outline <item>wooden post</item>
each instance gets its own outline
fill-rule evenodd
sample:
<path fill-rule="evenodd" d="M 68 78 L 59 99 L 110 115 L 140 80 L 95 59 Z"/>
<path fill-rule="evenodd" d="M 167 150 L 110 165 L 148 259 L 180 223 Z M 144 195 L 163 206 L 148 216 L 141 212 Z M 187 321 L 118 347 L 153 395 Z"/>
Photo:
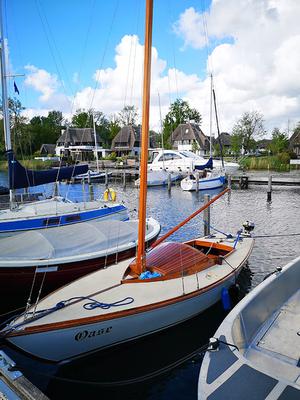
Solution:
<path fill-rule="evenodd" d="M 272 192 L 272 175 L 269 175 L 268 180 L 267 198 L 267 202 L 271 202 Z"/>
<path fill-rule="evenodd" d="M 205 209 L 203 214 L 204 226 L 204 235 L 206 236 L 210 235 L 210 206 Z M 210 200 L 210 195 L 205 194 L 204 197 L 204 204 L 207 204 Z"/>
<path fill-rule="evenodd" d="M 123 171 L 123 186 L 125 189 L 126 185 L 126 171 Z"/>
<path fill-rule="evenodd" d="M 90 169 L 89 171 L 88 169 L 88 183 L 90 186 L 91 182 Z"/>
<path fill-rule="evenodd" d="M 231 189 L 231 175 L 228 175 L 227 179 L 228 183 L 227 185 L 228 189 L 232 190 Z"/>
<path fill-rule="evenodd" d="M 106 168 L 105 173 L 105 186 L 107 189 L 108 185 L 108 173 Z"/>
<path fill-rule="evenodd" d="M 54 184 L 54 197 L 58 196 L 59 195 L 58 191 L 59 192 L 58 188 L 58 184 L 60 183 L 56 182 Z"/>
<path fill-rule="evenodd" d="M 171 178 L 171 173 L 169 173 L 168 176 L 168 191 L 171 192 L 172 181 Z"/>
<path fill-rule="evenodd" d="M 199 190 L 199 172 L 196 172 L 196 191 L 198 194 Z"/>
<path fill-rule="evenodd" d="M 89 191 L 90 197 L 90 201 L 93 201 L 94 199 L 94 194 L 93 185 L 91 184 L 89 184 Z"/>

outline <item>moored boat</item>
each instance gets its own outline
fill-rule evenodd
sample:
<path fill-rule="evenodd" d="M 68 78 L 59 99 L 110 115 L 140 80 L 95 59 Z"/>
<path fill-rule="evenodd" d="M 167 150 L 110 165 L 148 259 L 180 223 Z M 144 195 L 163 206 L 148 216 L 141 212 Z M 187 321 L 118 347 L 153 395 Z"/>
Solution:
<path fill-rule="evenodd" d="M 40 290 L 42 296 L 57 288 L 82 276 L 101 268 L 114 264 L 119 261 L 134 256 L 136 252 L 137 238 L 137 228 L 138 222 L 134 220 L 127 221 L 111 220 L 96 220 L 74 225 L 27 232 L 0 240 L 0 289 L 2 294 L 13 301 L 16 297 L 19 303 L 25 304 L 29 296 L 32 302 Z M 151 217 L 147 222 L 145 239 L 148 245 L 155 241 L 160 231 L 160 224 Z M 35 292 L 30 295 L 31 290 Z"/>
<path fill-rule="evenodd" d="M 202 177 L 197 177 L 195 173 L 192 173 L 183 179 L 182 179 L 180 183 L 182 190 L 187 191 L 193 191 L 197 190 L 197 184 L 199 190 L 209 190 L 213 189 L 220 188 L 225 184 L 226 180 L 225 174 L 222 174 L 221 172 L 213 170 L 214 171 L 209 171 Z"/>
<path fill-rule="evenodd" d="M 299 331 L 300 315 L 300 291 L 299 287 L 300 275 L 300 256 L 283 267 L 279 268 L 249 293 L 228 315 L 218 329 L 204 358 L 201 368 L 198 387 L 198 400 L 206 399 L 221 400 L 227 398 L 233 400 L 242 399 L 300 399 L 299 361 L 300 335 Z"/>

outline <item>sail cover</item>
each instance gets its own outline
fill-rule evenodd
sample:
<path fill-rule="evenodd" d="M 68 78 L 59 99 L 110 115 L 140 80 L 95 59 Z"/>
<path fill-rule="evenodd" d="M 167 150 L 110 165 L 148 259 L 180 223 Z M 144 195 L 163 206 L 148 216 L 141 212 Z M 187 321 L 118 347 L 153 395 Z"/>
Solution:
<path fill-rule="evenodd" d="M 81 174 L 87 173 L 88 169 L 88 165 L 79 165 L 67 167 L 63 167 L 56 169 L 41 170 L 39 171 L 26 169 L 16 160 L 12 151 L 7 152 L 9 179 L 9 188 L 14 189 L 25 188 L 44 184 L 62 180 L 66 179 L 70 179 L 74 176 Z"/>
<path fill-rule="evenodd" d="M 195 169 L 197 170 L 212 169 L 213 167 L 213 159 L 211 158 L 209 158 L 208 162 L 206 164 L 202 165 L 195 165 Z"/>

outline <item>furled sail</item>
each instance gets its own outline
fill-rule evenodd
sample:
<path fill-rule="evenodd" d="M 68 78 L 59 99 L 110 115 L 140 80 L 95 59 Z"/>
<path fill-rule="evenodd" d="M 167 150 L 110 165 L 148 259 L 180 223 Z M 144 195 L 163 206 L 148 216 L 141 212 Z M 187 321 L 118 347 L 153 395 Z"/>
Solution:
<path fill-rule="evenodd" d="M 12 150 L 7 152 L 9 179 L 9 189 L 16 189 L 30 187 L 44 184 L 71 178 L 76 175 L 87 173 L 88 169 L 88 165 L 79 165 L 67 167 L 62 167 L 57 169 L 39 170 L 41 171 L 31 170 L 27 169 L 20 164 L 16 159 Z"/>
<path fill-rule="evenodd" d="M 209 158 L 208 162 L 206 164 L 202 165 L 195 165 L 195 169 L 197 170 L 212 169 L 213 167 L 213 158 Z"/>

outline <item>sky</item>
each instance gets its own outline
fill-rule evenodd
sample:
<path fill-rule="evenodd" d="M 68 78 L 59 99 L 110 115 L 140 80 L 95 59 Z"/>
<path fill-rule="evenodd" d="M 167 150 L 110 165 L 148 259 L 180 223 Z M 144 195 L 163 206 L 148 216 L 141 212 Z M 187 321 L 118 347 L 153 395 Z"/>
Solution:
<path fill-rule="evenodd" d="M 152 129 L 160 130 L 161 122 L 175 98 L 182 98 L 199 111 L 202 117 L 201 127 L 205 134 L 209 134 L 210 108 L 210 76 L 212 72 L 217 101 L 220 127 L 221 131 L 231 132 L 234 125 L 244 112 L 257 111 L 263 115 L 268 137 L 276 126 L 290 136 L 300 117 L 300 0 L 154 0 L 150 125 Z M 21 75 L 9 80 L 9 95 L 17 97 L 25 108 L 24 113 L 29 119 L 36 115 L 47 115 L 50 110 L 61 111 L 68 120 L 79 109 L 101 111 L 113 120 L 125 105 L 133 105 L 137 108 L 141 119 L 141 107 L 145 0 L 2 0 L 4 32 L 7 45 L 9 75 Z M 14 80 L 21 95 L 14 94 Z"/>

